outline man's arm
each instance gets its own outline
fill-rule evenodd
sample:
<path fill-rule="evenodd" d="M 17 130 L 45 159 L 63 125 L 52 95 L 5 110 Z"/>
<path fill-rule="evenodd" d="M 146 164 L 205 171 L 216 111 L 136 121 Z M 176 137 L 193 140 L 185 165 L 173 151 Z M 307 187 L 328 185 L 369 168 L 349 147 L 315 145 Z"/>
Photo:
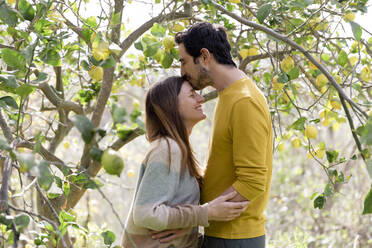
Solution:
<path fill-rule="evenodd" d="M 269 135 L 270 121 L 263 107 L 254 99 L 247 97 L 240 100 L 234 104 L 231 114 L 230 124 L 230 131 L 232 140 L 233 160 L 233 164 L 235 172 L 235 180 L 233 183 L 224 193 L 230 192 L 234 190 L 239 193 L 233 200 L 244 200 L 253 201 L 264 193 L 266 189 L 268 166 L 266 161 L 267 153 L 267 149 L 269 142 Z"/>

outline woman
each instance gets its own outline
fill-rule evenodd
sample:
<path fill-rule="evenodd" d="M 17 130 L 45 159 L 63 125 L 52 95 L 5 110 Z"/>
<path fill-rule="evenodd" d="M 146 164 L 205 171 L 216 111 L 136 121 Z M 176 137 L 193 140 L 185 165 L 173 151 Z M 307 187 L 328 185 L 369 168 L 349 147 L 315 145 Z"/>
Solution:
<path fill-rule="evenodd" d="M 179 77 L 171 77 L 154 85 L 149 91 L 146 98 L 146 137 L 151 144 L 150 150 L 141 166 L 140 173 L 133 204 L 127 223 L 123 240 L 123 247 L 128 248 L 136 247 L 143 248 L 181 247 L 179 248 L 197 247 L 198 235 L 198 225 L 208 226 L 208 221 L 214 220 L 223 221 L 228 221 L 238 217 L 245 209 L 248 203 L 226 202 L 235 195 L 232 194 L 220 197 L 204 205 L 199 205 L 201 173 L 189 143 L 189 136 L 194 125 L 205 118 L 201 105 L 205 99 L 194 91 L 188 82 Z M 170 243 L 162 244 L 151 237 L 151 230 L 157 231 L 193 227 L 184 235 L 174 240 Z"/>

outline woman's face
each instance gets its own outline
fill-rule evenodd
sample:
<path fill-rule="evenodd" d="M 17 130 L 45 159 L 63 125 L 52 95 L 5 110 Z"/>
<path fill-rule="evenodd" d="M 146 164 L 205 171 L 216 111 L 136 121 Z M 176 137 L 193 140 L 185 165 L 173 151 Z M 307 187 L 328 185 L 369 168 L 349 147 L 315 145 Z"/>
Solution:
<path fill-rule="evenodd" d="M 205 114 L 203 112 L 201 103 L 204 102 L 204 98 L 193 89 L 188 81 L 184 81 L 181 88 L 180 92 L 178 96 L 179 106 L 179 112 L 184 122 L 185 122 L 186 128 L 190 128 L 198 122 L 206 118 Z"/>

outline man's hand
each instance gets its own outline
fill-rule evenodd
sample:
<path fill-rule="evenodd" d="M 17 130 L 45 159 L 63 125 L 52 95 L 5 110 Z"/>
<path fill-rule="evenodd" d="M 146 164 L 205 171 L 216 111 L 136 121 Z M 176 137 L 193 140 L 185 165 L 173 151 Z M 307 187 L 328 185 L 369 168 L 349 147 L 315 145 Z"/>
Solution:
<path fill-rule="evenodd" d="M 192 226 L 188 228 L 181 229 L 167 230 L 158 232 L 154 231 L 150 231 L 150 235 L 151 234 L 153 239 L 158 240 L 159 240 L 160 243 L 167 243 L 172 241 L 175 239 L 188 233 L 192 230 Z"/>

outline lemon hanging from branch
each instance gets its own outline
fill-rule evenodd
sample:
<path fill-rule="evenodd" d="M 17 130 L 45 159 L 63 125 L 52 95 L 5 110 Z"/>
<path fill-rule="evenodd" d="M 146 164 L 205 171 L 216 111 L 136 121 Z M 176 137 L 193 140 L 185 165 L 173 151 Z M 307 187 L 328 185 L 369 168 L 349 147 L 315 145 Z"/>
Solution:
<path fill-rule="evenodd" d="M 96 35 L 94 32 L 91 37 L 92 47 L 92 54 L 94 58 L 98 61 L 107 59 L 110 54 L 110 50 L 109 47 L 110 47 L 109 43 L 102 38 L 100 34 Z"/>
<path fill-rule="evenodd" d="M 317 130 L 314 126 L 310 125 L 307 125 L 305 128 L 305 136 L 309 139 L 316 139 L 317 135 Z"/>
<path fill-rule="evenodd" d="M 120 175 L 124 167 L 124 163 L 120 155 L 115 151 L 111 149 L 106 149 L 103 154 L 101 158 L 101 163 L 106 172 L 111 175 L 116 175 L 120 177 Z"/>
<path fill-rule="evenodd" d="M 171 49 L 175 46 L 175 42 L 173 37 L 169 36 L 168 36 L 164 38 L 162 42 L 163 44 L 163 45 L 167 51 L 171 51 L 169 50 Z"/>
<path fill-rule="evenodd" d="M 103 79 L 103 68 L 98 66 L 96 67 L 97 66 L 92 66 L 89 72 L 88 73 L 91 78 L 96 81 L 99 81 Z"/>
<path fill-rule="evenodd" d="M 289 56 L 286 57 L 286 58 L 282 60 L 281 65 L 282 68 L 284 72 L 289 73 L 290 70 L 294 67 L 294 63 L 293 59 Z"/>

